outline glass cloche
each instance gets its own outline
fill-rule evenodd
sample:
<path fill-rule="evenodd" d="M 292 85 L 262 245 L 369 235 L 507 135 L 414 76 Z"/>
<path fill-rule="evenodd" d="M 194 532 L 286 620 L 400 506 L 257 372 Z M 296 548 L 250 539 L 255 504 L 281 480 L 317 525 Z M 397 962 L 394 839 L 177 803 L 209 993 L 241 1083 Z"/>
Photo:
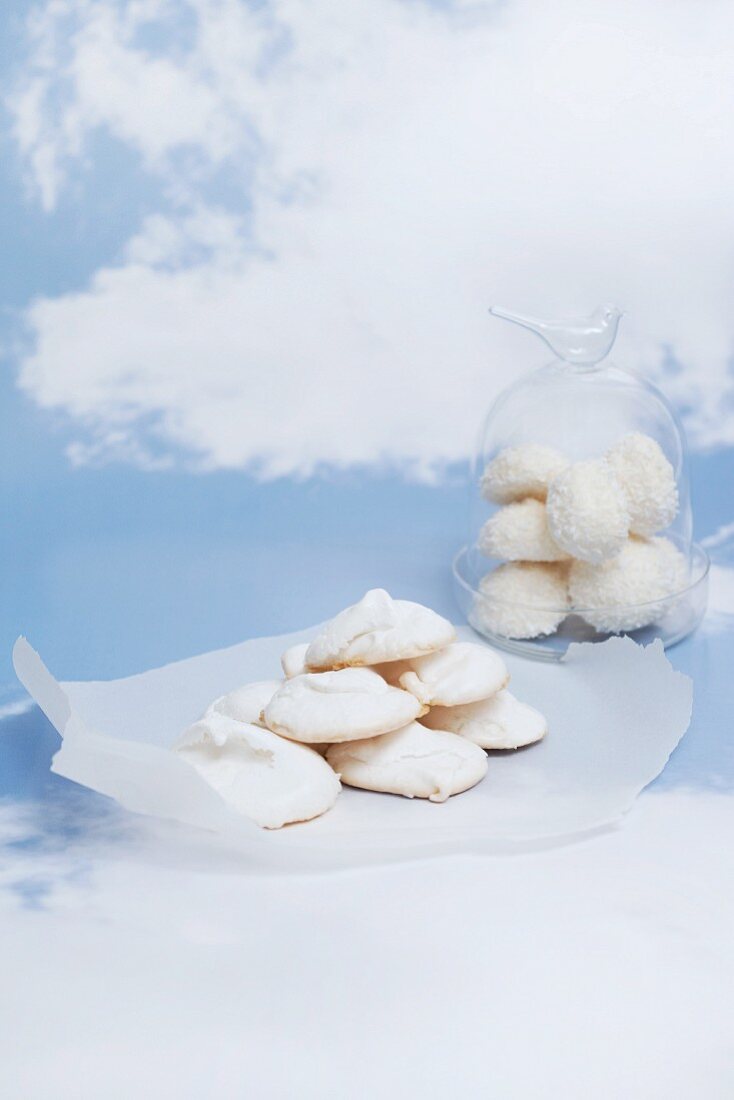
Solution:
<path fill-rule="evenodd" d="M 614 634 L 628 634 L 644 644 L 659 637 L 667 647 L 687 635 L 701 620 L 706 607 L 708 564 L 706 552 L 693 542 L 687 454 L 682 424 L 664 395 L 643 377 L 608 361 L 622 312 L 613 306 L 602 306 L 588 318 L 569 322 L 535 320 L 493 306 L 490 313 L 530 329 L 546 342 L 557 358 L 505 390 L 494 403 L 485 422 L 472 475 L 468 541 L 454 560 L 454 579 L 461 608 L 473 628 L 500 647 L 545 659 L 560 659 L 572 641 L 602 640 Z"/>

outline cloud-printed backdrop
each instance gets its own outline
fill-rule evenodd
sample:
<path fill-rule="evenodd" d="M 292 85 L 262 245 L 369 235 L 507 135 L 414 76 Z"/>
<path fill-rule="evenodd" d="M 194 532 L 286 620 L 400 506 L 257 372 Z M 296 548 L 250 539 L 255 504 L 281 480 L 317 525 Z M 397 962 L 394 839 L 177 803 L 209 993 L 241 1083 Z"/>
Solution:
<path fill-rule="evenodd" d="M 114 244 L 82 281 L 30 298 L 21 314 L 17 383 L 36 404 L 61 416 L 72 435 L 66 451 L 73 464 L 125 460 L 145 468 L 246 469 L 265 477 L 379 462 L 423 477 L 468 454 L 482 408 L 512 377 L 545 359 L 542 346 L 486 317 L 492 299 L 548 314 L 589 311 L 599 300 L 616 300 L 629 311 L 617 358 L 660 378 L 682 409 L 694 446 L 734 442 L 729 368 L 734 345 L 733 291 L 734 161 L 732 134 L 734 7 L 711 0 L 705 10 L 678 0 L 455 2 L 420 0 L 44 0 L 24 20 L 22 55 L 6 94 L 29 203 L 39 204 L 49 222 L 83 197 L 89 220 L 108 218 L 110 190 L 126 213 Z M 127 165 L 119 180 L 105 168 L 112 156 Z"/>
<path fill-rule="evenodd" d="M 2 1074 L 24 1098 L 175 1096 L 287 1095 L 341 1095 L 357 1064 L 365 1095 L 405 1084 L 405 1095 L 484 1095 L 490 1078 L 498 1094 L 731 1098 L 731 835 L 734 761 L 729 725 L 734 627 L 731 490 L 734 440 L 729 367 L 734 346 L 733 5 L 726 0 L 6 0 L 0 71 L 8 133 L 0 160 L 0 220 L 6 241 L 0 275 L 0 342 L 8 364 L 0 379 L 0 485 L 7 520 L 0 546 L 0 946 L 3 972 L 0 1042 Z M 541 314 L 583 311 L 611 298 L 627 309 L 617 357 L 662 379 L 684 414 L 692 442 L 696 530 L 717 556 L 707 625 L 670 655 L 696 682 L 694 725 L 651 793 L 642 797 L 623 827 L 582 845 L 492 862 L 435 862 L 333 878 L 254 876 L 207 837 L 128 815 L 48 771 L 58 740 L 15 683 L 8 656 L 15 635 L 25 632 L 59 677 L 116 677 L 220 646 L 317 622 L 377 584 L 455 616 L 448 564 L 465 531 L 465 499 L 459 477 L 435 481 L 471 448 L 484 407 L 513 376 L 547 359 L 541 343 L 486 316 L 492 300 Z"/>

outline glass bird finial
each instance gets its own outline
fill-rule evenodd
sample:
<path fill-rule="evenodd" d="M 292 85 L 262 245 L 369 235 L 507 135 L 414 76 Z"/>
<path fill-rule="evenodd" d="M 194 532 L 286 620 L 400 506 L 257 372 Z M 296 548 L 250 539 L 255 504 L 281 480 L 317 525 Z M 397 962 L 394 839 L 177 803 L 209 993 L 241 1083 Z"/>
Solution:
<path fill-rule="evenodd" d="M 622 312 L 615 305 L 601 305 L 590 316 L 566 321 L 554 320 L 545 320 L 519 315 L 497 306 L 490 307 L 490 313 L 500 318 L 513 322 L 538 334 L 559 358 L 570 363 L 590 366 L 604 359 L 613 346 Z"/>

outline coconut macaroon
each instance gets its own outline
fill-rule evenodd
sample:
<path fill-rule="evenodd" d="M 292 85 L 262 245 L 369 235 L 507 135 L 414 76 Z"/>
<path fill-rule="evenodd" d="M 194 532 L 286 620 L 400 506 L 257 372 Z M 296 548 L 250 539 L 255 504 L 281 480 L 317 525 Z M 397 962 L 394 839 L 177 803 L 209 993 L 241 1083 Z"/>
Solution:
<path fill-rule="evenodd" d="M 548 525 L 545 504 L 533 497 L 505 505 L 484 523 L 479 536 L 478 547 L 485 556 L 513 561 L 520 560 L 546 562 L 566 561 L 570 557 L 552 538 Z"/>
<path fill-rule="evenodd" d="M 480 487 L 483 498 L 498 504 L 505 504 L 531 497 L 541 501 L 545 500 L 550 482 L 568 466 L 568 459 L 555 448 L 538 444 L 524 444 L 503 449 L 486 467 L 480 479 Z"/>
<path fill-rule="evenodd" d="M 403 726 L 425 713 L 426 708 L 410 693 L 390 685 L 375 671 L 365 668 L 355 668 L 321 673 L 307 673 L 285 681 L 264 709 L 263 719 L 267 727 L 284 737 L 304 743 L 335 743 L 379 735 Z"/>
<path fill-rule="evenodd" d="M 547 734 L 547 723 L 545 718 L 538 710 L 519 701 L 507 690 L 501 690 L 490 698 L 461 706 L 432 708 L 420 722 L 429 727 L 453 732 L 486 750 L 510 750 L 526 746 L 541 740 Z"/>
<path fill-rule="evenodd" d="M 301 643 L 291 647 L 282 654 L 281 659 L 281 664 L 285 677 L 289 679 L 309 671 L 306 665 L 305 660 L 306 653 L 309 647 L 309 643 Z"/>
<path fill-rule="evenodd" d="M 263 828 L 276 829 L 289 823 L 309 820 L 329 810 L 336 800 L 341 788 L 338 777 L 325 761 L 309 747 L 285 740 L 269 730 L 213 712 L 189 728 L 174 748 L 212 786 L 231 809 L 247 817 Z"/>
<path fill-rule="evenodd" d="M 442 648 L 454 640 L 456 631 L 450 622 L 430 609 L 411 601 L 395 600 L 383 589 L 369 590 L 359 602 L 343 611 L 323 627 L 306 651 L 306 665 L 310 670 L 337 669 L 356 666 L 365 666 L 420 656 Z"/>
<path fill-rule="evenodd" d="M 575 463 L 557 477 L 549 487 L 547 502 L 547 519 L 551 536 L 559 546 L 574 558 L 596 563 L 609 559 L 619 552 L 627 539 L 630 519 L 626 496 L 611 466 L 603 459 L 593 459 Z"/>
<path fill-rule="evenodd" d="M 327 752 L 327 761 L 346 785 L 374 791 L 397 794 L 410 798 L 424 798 L 441 803 L 451 796 L 471 788 L 483 778 L 487 770 L 487 757 L 479 747 L 451 733 L 427 728 L 416 722 L 380 737 L 330 747 Z"/>
<path fill-rule="evenodd" d="M 272 697 L 282 684 L 281 680 L 272 679 L 248 684 L 214 700 L 207 709 L 204 718 L 209 717 L 212 713 L 220 714 L 240 722 L 262 725 L 261 716 L 262 712 Z"/>
<path fill-rule="evenodd" d="M 673 521 L 678 510 L 678 492 L 673 468 L 656 441 L 643 433 L 633 432 L 626 435 L 606 453 L 606 460 L 616 476 L 625 494 L 629 513 L 629 529 L 631 533 L 643 536 L 650 536 L 666 527 Z"/>
<path fill-rule="evenodd" d="M 510 638 L 531 638 L 553 633 L 564 619 L 568 611 L 567 567 L 562 563 L 511 562 L 499 566 L 483 577 L 479 583 L 479 592 L 469 618 L 472 625 L 481 632 L 485 630 Z"/>
<path fill-rule="evenodd" d="M 670 541 L 661 537 L 646 539 L 632 536 L 615 559 L 596 565 L 574 561 L 569 572 L 569 592 L 572 603 L 582 617 L 599 631 L 613 633 L 641 628 L 655 621 L 666 608 L 661 599 L 681 590 L 686 584 L 688 571 L 684 557 Z"/>
<path fill-rule="evenodd" d="M 379 666 L 379 672 L 391 683 L 395 683 L 412 694 L 424 705 L 450 707 L 486 698 L 501 690 L 509 681 L 509 673 L 503 659 L 487 646 L 475 643 L 456 642 L 435 653 L 408 661 Z"/>

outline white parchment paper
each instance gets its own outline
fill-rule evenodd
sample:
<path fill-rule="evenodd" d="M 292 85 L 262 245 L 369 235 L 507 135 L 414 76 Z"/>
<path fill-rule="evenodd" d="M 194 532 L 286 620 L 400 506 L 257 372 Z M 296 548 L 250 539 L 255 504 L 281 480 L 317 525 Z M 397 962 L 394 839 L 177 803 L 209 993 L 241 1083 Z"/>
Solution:
<path fill-rule="evenodd" d="M 315 628 L 288 635 L 256 639 L 116 681 L 57 683 L 26 639 L 17 640 L 13 656 L 18 677 L 61 735 L 62 743 L 51 764 L 55 772 L 116 800 L 126 809 L 215 831 L 267 869 L 341 866 L 459 852 L 514 852 L 566 843 L 617 822 L 645 786 L 657 775 L 691 722 L 692 680 L 672 668 L 659 641 L 643 648 L 627 638 L 572 645 L 562 664 L 545 664 L 507 656 L 513 694 L 546 714 L 550 732 L 543 743 L 515 752 L 490 754 L 489 773 L 480 786 L 440 804 L 345 788 L 333 810 L 314 821 L 267 832 L 229 810 L 193 768 L 169 749 L 184 728 L 202 714 L 209 701 L 247 682 L 281 675 L 279 657 L 286 648 L 314 636 Z M 470 629 L 458 627 L 459 638 L 477 641 Z"/>

